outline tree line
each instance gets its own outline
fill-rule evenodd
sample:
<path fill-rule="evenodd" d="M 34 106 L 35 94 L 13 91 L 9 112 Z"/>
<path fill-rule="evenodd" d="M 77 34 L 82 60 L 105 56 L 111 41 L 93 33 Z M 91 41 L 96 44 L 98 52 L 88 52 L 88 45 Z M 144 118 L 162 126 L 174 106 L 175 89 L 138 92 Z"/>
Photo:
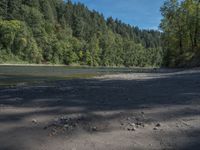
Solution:
<path fill-rule="evenodd" d="M 84 5 L 80 3 L 73 3 L 69 0 L 65 2 L 62 0 L 0 0 L 0 62 L 19 61 L 30 63 L 42 63 L 67 64 L 75 64 L 95 66 L 159 66 L 162 64 L 163 54 L 161 38 L 162 32 L 151 30 L 143 30 L 124 23 L 117 19 L 110 17 L 106 19 L 103 15 L 94 10 L 90 10 Z"/>

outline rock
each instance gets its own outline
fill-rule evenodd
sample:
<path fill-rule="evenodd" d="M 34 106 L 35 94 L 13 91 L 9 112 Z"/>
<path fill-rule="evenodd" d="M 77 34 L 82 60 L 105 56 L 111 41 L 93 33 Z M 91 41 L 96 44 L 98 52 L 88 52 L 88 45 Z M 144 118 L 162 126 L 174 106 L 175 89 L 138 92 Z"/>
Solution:
<path fill-rule="evenodd" d="M 140 122 L 138 122 L 135 124 L 137 128 L 141 127 L 145 127 L 144 123 Z"/>
<path fill-rule="evenodd" d="M 32 123 L 38 124 L 36 123 L 39 122 L 35 119 L 32 119 Z"/>
<path fill-rule="evenodd" d="M 162 124 L 158 123 L 157 122 L 156 127 L 161 127 L 161 125 Z"/>
<path fill-rule="evenodd" d="M 92 127 L 92 131 L 97 131 L 97 127 Z"/>
<path fill-rule="evenodd" d="M 134 128 L 133 126 L 132 131 L 136 131 L 135 126 Z"/>
<path fill-rule="evenodd" d="M 152 129 L 154 130 L 158 130 L 158 128 L 156 127 L 154 128 Z"/>
<path fill-rule="evenodd" d="M 141 122 L 137 122 L 136 125 L 138 126 L 142 126 L 142 123 Z"/>
<path fill-rule="evenodd" d="M 130 126 L 134 126 L 135 128 L 135 123 L 130 123 Z"/>
<path fill-rule="evenodd" d="M 128 127 L 127 130 L 130 131 L 136 131 L 135 127 Z"/>
<path fill-rule="evenodd" d="M 57 131 L 58 132 L 54 127 L 51 131 L 51 134 L 52 136 L 57 135 Z"/>

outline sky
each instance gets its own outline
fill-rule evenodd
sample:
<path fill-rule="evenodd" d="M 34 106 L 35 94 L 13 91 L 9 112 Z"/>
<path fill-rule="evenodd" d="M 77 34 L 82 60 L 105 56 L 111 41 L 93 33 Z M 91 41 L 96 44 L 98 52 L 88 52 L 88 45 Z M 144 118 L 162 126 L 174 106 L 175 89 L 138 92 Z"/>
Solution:
<path fill-rule="evenodd" d="M 134 26 L 137 26 L 142 29 L 158 29 L 159 24 L 162 17 L 160 13 L 160 8 L 164 2 L 164 0 L 71 0 L 74 2 L 80 2 L 85 4 L 89 9 L 93 10 L 93 9 L 101 13 L 103 13 L 106 18 L 112 16 L 113 18 L 117 18 L 123 21 L 124 22 Z"/>

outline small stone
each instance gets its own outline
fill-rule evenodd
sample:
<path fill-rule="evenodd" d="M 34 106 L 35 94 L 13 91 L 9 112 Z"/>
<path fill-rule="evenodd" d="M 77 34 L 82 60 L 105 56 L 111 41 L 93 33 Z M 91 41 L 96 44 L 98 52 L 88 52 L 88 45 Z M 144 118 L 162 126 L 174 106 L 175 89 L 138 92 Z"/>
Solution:
<path fill-rule="evenodd" d="M 156 127 L 154 128 L 152 129 L 154 130 L 158 130 L 158 128 Z"/>
<path fill-rule="evenodd" d="M 92 131 L 97 131 L 97 127 L 92 127 Z"/>
<path fill-rule="evenodd" d="M 135 123 L 130 123 L 131 126 L 135 126 Z"/>
<path fill-rule="evenodd" d="M 33 123 L 37 124 L 37 120 L 35 119 L 33 119 L 32 122 Z"/>
<path fill-rule="evenodd" d="M 132 131 L 136 131 L 136 129 L 134 127 L 130 130 Z"/>
<path fill-rule="evenodd" d="M 162 124 L 158 123 L 157 122 L 156 127 L 161 127 L 161 125 Z"/>
<path fill-rule="evenodd" d="M 137 122 L 136 125 L 138 126 L 142 126 L 142 123 L 141 122 Z"/>
<path fill-rule="evenodd" d="M 128 127 L 127 130 L 130 131 L 136 131 L 135 127 Z"/>
<path fill-rule="evenodd" d="M 57 134 L 57 130 L 56 129 L 52 129 L 51 132 L 52 135 L 56 135 Z"/>

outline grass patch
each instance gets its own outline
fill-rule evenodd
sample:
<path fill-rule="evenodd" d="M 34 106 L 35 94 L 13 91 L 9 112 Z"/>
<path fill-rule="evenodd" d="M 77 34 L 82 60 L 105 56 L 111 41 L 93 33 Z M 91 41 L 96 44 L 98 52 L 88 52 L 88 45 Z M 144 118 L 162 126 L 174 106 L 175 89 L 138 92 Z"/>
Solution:
<path fill-rule="evenodd" d="M 0 87 L 11 87 L 20 86 L 35 85 L 43 83 L 48 83 L 61 80 L 78 79 L 88 79 L 101 74 L 96 73 L 91 73 L 89 74 L 72 74 L 64 76 L 54 76 L 48 75 L 50 76 L 35 75 L 25 74 L 27 75 L 14 74 L 16 75 L 6 74 L 0 74 Z"/>
<path fill-rule="evenodd" d="M 153 70 L 149 68 L 128 68 L 118 67 L 120 68 L 112 67 L 108 67 L 110 68 L 104 67 L 97 67 L 77 66 L 19 66 L 1 65 L 0 68 L 0 87 L 7 87 L 21 85 L 28 85 L 39 84 L 39 83 L 55 81 L 59 80 L 80 79 L 88 79 L 93 77 L 96 76 L 108 74 L 127 73 L 146 72 L 150 72 Z"/>

